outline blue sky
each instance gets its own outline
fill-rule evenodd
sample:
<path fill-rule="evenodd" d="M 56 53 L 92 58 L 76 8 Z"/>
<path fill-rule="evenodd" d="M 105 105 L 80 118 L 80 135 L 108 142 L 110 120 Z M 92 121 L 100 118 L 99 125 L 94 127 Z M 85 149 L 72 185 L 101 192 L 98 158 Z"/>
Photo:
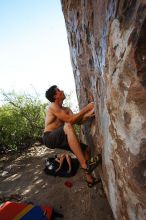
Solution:
<path fill-rule="evenodd" d="M 53 84 L 56 84 L 67 93 L 71 91 L 75 92 L 74 78 L 70 60 L 69 49 L 67 41 L 67 36 L 63 14 L 61 8 L 60 0 L 0 0 L 0 88 L 6 91 L 14 90 L 19 92 L 23 91 L 32 92 L 34 87 L 39 93 L 43 95 L 48 87 Z"/>

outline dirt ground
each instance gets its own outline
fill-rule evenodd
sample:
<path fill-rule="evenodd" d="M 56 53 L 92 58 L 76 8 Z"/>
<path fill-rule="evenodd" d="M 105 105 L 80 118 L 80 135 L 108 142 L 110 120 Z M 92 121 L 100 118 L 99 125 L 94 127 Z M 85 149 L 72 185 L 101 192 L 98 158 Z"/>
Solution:
<path fill-rule="evenodd" d="M 83 176 L 83 171 L 79 168 L 76 176 L 68 178 L 48 176 L 43 172 L 44 166 L 44 162 L 47 157 L 61 151 L 53 151 L 49 149 L 44 146 L 34 146 L 22 153 L 18 153 L 17 155 L 1 156 L 0 159 L 0 199 L 4 201 L 9 200 L 13 201 L 28 202 L 32 202 L 38 205 L 42 204 L 51 206 L 58 212 L 64 215 L 63 220 L 112 220 L 114 219 L 109 205 L 102 188 L 102 183 L 100 182 L 92 188 L 88 188 L 88 187 Z M 65 181 L 69 181 L 73 184 L 70 188 L 65 185 Z"/>

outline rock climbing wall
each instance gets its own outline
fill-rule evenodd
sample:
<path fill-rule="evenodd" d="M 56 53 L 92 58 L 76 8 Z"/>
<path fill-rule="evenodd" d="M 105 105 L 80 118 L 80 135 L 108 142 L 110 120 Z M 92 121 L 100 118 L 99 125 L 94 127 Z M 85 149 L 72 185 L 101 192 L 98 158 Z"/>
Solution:
<path fill-rule="evenodd" d="M 66 25 L 72 65 L 75 79 L 77 95 L 80 107 L 82 107 L 91 101 L 95 101 L 95 120 L 89 121 L 84 127 L 83 132 L 89 144 L 93 146 L 95 152 L 102 152 L 103 164 L 102 163 L 101 175 L 105 191 L 114 215 L 115 219 L 129 220 L 142 220 L 146 219 L 146 0 L 62 0 L 61 3 Z"/>

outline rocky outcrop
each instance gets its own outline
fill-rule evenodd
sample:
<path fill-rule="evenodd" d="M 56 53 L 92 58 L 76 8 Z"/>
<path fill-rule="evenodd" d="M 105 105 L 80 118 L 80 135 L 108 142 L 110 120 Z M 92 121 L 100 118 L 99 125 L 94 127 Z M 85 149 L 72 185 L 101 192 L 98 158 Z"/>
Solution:
<path fill-rule="evenodd" d="M 115 219 L 121 219 L 142 220 L 146 219 L 146 0 L 133 0 L 62 0 L 61 2 L 66 24 L 72 64 L 75 80 L 78 99 L 80 108 L 91 101 L 95 102 L 96 110 L 95 108 L 96 120 L 90 122 L 84 127 L 84 132 L 88 142 L 94 144 L 94 151 L 102 152 L 103 161 L 101 175 L 106 193 L 114 214 Z"/>

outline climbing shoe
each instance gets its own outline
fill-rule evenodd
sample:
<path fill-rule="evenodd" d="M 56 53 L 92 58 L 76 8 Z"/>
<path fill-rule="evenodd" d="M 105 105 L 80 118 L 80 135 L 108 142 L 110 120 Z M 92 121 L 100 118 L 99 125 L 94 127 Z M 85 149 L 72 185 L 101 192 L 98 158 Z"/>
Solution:
<path fill-rule="evenodd" d="M 87 182 L 87 178 L 86 180 L 87 186 L 90 188 L 94 187 L 94 186 L 100 182 L 100 179 L 96 179 L 94 176 L 92 182 L 88 181 Z"/>
<path fill-rule="evenodd" d="M 101 161 L 101 155 L 99 155 L 95 157 L 91 157 L 91 159 L 86 161 L 87 167 L 85 170 L 87 174 L 91 174 L 94 169 L 98 166 Z"/>

